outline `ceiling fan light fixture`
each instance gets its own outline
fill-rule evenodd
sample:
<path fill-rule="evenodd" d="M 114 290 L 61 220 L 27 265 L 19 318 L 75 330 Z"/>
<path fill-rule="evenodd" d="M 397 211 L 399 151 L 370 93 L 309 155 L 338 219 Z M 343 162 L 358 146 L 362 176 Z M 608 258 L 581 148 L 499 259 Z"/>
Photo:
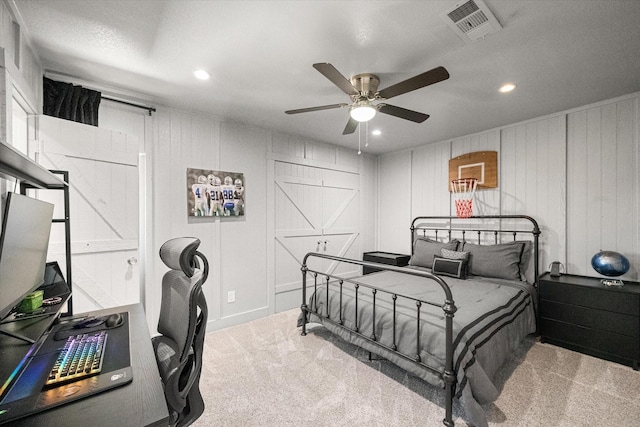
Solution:
<path fill-rule="evenodd" d="M 197 79 L 202 80 L 207 80 L 210 78 L 210 74 L 205 70 L 201 69 L 198 69 L 192 72 Z"/>
<path fill-rule="evenodd" d="M 366 101 L 362 101 L 353 105 L 350 110 L 350 114 L 351 118 L 359 122 L 366 122 L 370 120 L 375 116 L 377 111 L 376 108 Z"/>
<path fill-rule="evenodd" d="M 516 88 L 516 85 L 512 83 L 507 83 L 505 84 L 499 88 L 499 91 L 502 93 L 508 93 L 512 91 Z"/>

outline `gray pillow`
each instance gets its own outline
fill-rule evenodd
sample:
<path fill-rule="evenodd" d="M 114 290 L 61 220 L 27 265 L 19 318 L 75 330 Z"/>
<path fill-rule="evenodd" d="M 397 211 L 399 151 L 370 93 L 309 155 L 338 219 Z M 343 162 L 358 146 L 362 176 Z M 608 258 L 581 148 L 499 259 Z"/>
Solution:
<path fill-rule="evenodd" d="M 523 249 L 519 269 L 520 267 L 521 280 L 526 281 L 527 279 L 526 275 L 531 263 L 531 259 L 533 254 L 533 242 L 528 240 L 523 240 L 521 241 L 517 241 L 523 243 Z M 530 274 L 533 275 L 533 270 Z"/>
<path fill-rule="evenodd" d="M 455 239 L 447 243 L 441 242 L 425 237 L 417 237 L 414 241 L 412 257 L 409 262 L 409 265 L 422 267 L 431 268 L 433 263 L 434 255 L 440 256 L 442 248 L 455 251 L 457 249 L 459 241 Z"/>
<path fill-rule="evenodd" d="M 441 250 L 441 255 L 443 258 L 452 259 L 468 260 L 469 256 L 469 252 L 459 251 L 454 251 L 443 248 Z"/>
<path fill-rule="evenodd" d="M 492 245 L 478 245 L 464 242 L 463 246 L 463 250 L 470 253 L 468 266 L 470 275 L 499 278 L 514 280 L 521 280 L 520 265 L 524 243 L 517 241 L 507 243 Z"/>

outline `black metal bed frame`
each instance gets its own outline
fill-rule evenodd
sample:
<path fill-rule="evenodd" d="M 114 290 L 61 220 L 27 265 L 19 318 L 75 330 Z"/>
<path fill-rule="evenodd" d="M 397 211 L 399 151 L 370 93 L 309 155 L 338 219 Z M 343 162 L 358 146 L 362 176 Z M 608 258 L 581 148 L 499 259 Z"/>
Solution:
<path fill-rule="evenodd" d="M 453 367 L 453 319 L 456 308 L 450 288 L 442 278 L 431 273 L 383 264 L 345 258 L 313 252 L 309 252 L 304 257 L 301 269 L 302 273 L 302 335 L 307 335 L 306 326 L 310 314 L 322 317 L 324 321 L 345 329 L 371 343 L 375 347 L 390 351 L 405 360 L 418 365 L 439 377 L 444 383 L 446 397 L 444 425 L 450 427 L 454 426 L 452 415 L 453 398 L 456 384 L 456 374 Z M 438 231 L 444 231 L 450 241 L 456 234 L 460 234 L 465 242 L 467 233 L 476 234 L 479 245 L 482 241 L 483 234 L 490 233 L 494 235 L 494 243 L 499 243 L 497 235 L 512 234 L 515 241 L 517 234 L 529 234 L 533 235 L 534 253 L 534 285 L 536 289 L 539 273 L 539 240 L 540 230 L 537 223 L 532 217 L 521 215 L 507 215 L 503 216 L 477 216 L 463 219 L 449 216 L 422 216 L 414 218 L 411 225 L 412 256 L 414 239 L 421 231 L 423 237 L 432 232 L 438 240 Z M 444 302 L 440 303 L 416 298 L 387 291 L 361 282 L 356 279 L 340 277 L 333 274 L 311 270 L 307 266 L 308 258 L 319 258 L 416 276 L 435 281 L 442 288 L 444 295 Z M 445 370 L 422 363 L 420 355 L 420 313 L 423 304 L 442 308 L 445 316 Z M 416 306 L 416 355 L 410 355 L 398 351 L 396 344 L 396 311 L 398 298 L 414 301 Z M 389 346 L 378 342 L 375 334 L 376 320 L 376 297 L 377 293 L 390 294 L 393 302 L 393 344 Z M 358 320 L 358 298 L 361 292 L 360 288 L 365 288 L 371 295 L 373 317 L 371 331 L 360 331 Z M 353 329 L 345 326 L 342 309 L 344 283 L 352 284 L 355 292 L 355 316 Z M 330 319 L 328 287 L 330 283 L 338 284 L 339 288 L 339 319 Z M 534 228 L 530 230 L 502 229 L 502 220 L 529 220 Z M 319 286 L 327 286 L 326 299 L 326 315 L 320 314 L 317 309 L 316 292 Z M 499 224 L 492 223 L 493 228 L 482 228 L 480 224 L 473 224 L 469 227 L 453 227 L 454 222 L 471 220 L 497 220 Z M 310 307 L 307 303 L 307 277 L 309 273 L 314 279 L 313 284 L 315 307 Z M 447 221 L 436 225 L 418 224 L 427 221 Z"/>

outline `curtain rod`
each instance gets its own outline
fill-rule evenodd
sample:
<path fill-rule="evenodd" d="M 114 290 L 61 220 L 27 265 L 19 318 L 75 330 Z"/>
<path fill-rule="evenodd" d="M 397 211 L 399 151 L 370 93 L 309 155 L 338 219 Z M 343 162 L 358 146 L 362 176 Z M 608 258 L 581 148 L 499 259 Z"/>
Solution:
<path fill-rule="evenodd" d="M 149 116 L 151 116 L 153 112 L 156 112 L 156 108 L 138 104 L 133 103 L 112 98 L 105 96 L 103 96 L 100 98 L 110 101 L 119 103 L 138 108 L 143 109 L 148 111 Z"/>

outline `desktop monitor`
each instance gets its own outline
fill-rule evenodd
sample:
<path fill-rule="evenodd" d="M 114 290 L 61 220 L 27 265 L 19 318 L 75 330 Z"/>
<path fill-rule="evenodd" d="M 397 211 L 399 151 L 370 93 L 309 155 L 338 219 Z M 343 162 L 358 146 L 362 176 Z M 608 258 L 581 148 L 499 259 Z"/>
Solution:
<path fill-rule="evenodd" d="M 54 205 L 16 193 L 9 192 L 6 202 L 0 238 L 0 320 L 4 319 L 23 298 L 43 284 L 46 260 L 53 215 Z"/>

